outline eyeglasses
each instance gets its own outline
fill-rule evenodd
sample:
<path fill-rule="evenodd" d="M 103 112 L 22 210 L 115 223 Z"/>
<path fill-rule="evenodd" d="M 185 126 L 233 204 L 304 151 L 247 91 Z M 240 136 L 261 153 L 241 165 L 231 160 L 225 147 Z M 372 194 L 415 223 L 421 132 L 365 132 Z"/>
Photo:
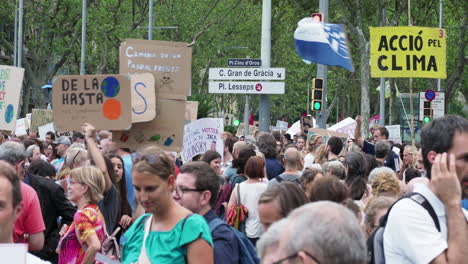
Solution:
<path fill-rule="evenodd" d="M 133 164 L 143 160 L 147 161 L 150 165 L 155 165 L 158 159 L 158 158 L 156 155 L 152 154 L 148 154 L 144 155 L 140 153 L 136 152 L 135 152 L 131 154 Z"/>
<path fill-rule="evenodd" d="M 69 185 L 78 184 L 83 185 L 84 183 L 78 181 L 72 180 L 68 178 L 68 183 Z"/>
<path fill-rule="evenodd" d="M 280 264 L 288 260 L 294 259 L 294 258 L 298 257 L 299 252 L 303 252 L 310 258 L 318 264 L 320 264 L 318 260 L 312 255 L 306 251 L 302 250 L 299 251 L 291 255 L 281 259 L 277 261 L 272 263 L 273 264 Z"/>
<path fill-rule="evenodd" d="M 83 150 L 79 150 L 75 155 L 72 160 L 72 163 L 71 164 L 73 165 L 75 161 L 75 160 L 77 157 L 82 151 Z"/>
<path fill-rule="evenodd" d="M 180 186 L 176 186 L 175 190 L 174 190 L 176 195 L 178 196 L 176 197 L 181 197 L 183 196 L 185 192 L 198 192 L 205 191 L 201 189 L 185 188 Z"/>

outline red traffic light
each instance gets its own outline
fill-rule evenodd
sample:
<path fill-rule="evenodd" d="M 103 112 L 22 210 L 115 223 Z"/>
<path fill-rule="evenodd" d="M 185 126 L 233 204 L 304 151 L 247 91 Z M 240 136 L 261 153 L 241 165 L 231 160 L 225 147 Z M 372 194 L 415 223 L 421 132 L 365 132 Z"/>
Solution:
<path fill-rule="evenodd" d="M 322 13 L 313 13 L 311 16 L 314 22 L 320 22 L 320 23 L 324 22 L 324 14 Z"/>

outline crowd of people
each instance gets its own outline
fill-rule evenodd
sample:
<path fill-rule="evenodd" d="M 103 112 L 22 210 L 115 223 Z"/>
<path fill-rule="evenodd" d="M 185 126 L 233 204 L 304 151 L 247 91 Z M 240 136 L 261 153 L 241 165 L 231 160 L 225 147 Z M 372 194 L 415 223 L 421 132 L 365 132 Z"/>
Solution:
<path fill-rule="evenodd" d="M 380 263 L 379 258 L 387 263 L 466 263 L 468 252 L 468 122 L 464 117 L 447 115 L 423 126 L 420 143 L 404 145 L 389 141 L 389 132 L 383 125 L 373 131 L 373 138 L 365 139 L 361 136 L 361 117 L 357 117 L 354 138 L 347 139 L 317 135 L 294 135 L 263 132 L 254 137 L 237 137 L 227 132 L 223 133 L 224 153 L 209 151 L 182 165 L 177 153 L 163 150 L 156 146 L 144 146 L 136 150 L 119 148 L 108 131 L 96 131 L 92 124 L 83 124 L 82 129 L 69 136 L 48 132 L 43 142 L 35 132 L 23 137 L 3 136 L 0 140 L 0 243 L 24 243 L 28 245 L 27 263 L 140 263 L 199 263 L 203 264 L 258 263 L 272 264 L 299 263 Z"/>

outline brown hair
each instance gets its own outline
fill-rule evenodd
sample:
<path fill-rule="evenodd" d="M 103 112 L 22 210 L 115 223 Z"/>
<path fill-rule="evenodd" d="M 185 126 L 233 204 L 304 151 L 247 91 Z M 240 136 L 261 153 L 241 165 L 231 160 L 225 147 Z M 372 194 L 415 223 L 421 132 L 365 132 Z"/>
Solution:
<path fill-rule="evenodd" d="M 132 170 L 142 173 L 147 173 L 159 176 L 161 179 L 166 180 L 168 179 L 170 175 L 174 175 L 174 164 L 172 160 L 165 154 L 163 150 L 156 146 L 149 146 L 133 154 L 138 157 L 133 166 Z"/>
<path fill-rule="evenodd" d="M 311 202 L 327 200 L 339 203 L 343 203 L 349 196 L 349 191 L 346 185 L 334 176 L 326 176 L 317 180 L 310 191 L 309 197 Z"/>
<path fill-rule="evenodd" d="M 306 168 L 302 174 L 301 178 L 300 176 L 301 185 L 305 190 L 305 187 L 308 183 L 313 182 L 317 174 L 323 174 L 321 170 L 316 168 Z"/>
<path fill-rule="evenodd" d="M 384 209 L 388 209 L 396 200 L 396 199 L 389 197 L 379 196 L 381 197 L 373 197 L 368 203 L 365 209 L 364 210 L 365 214 L 365 218 L 364 222 L 367 228 L 368 227 L 373 227 L 374 221 L 375 223 L 375 218 L 378 210 Z"/>
<path fill-rule="evenodd" d="M 277 201 L 280 208 L 280 213 L 283 218 L 288 216 L 291 211 L 309 202 L 309 201 L 304 192 L 299 186 L 298 184 L 291 182 L 282 182 L 269 187 L 266 191 L 262 193 L 259 199 L 259 204 L 272 202 L 273 201 Z"/>
<path fill-rule="evenodd" d="M 20 204 L 22 200 L 21 185 L 20 180 L 16 173 L 16 172 L 12 166 L 8 163 L 0 160 L 0 177 L 4 177 L 5 178 L 11 183 L 12 187 L 12 204 L 13 208 L 15 208 Z"/>
<path fill-rule="evenodd" d="M 264 169 L 265 165 L 265 161 L 262 157 L 254 156 L 249 158 L 246 164 L 245 169 L 245 173 L 249 179 L 261 179 L 265 177 L 265 171 Z"/>

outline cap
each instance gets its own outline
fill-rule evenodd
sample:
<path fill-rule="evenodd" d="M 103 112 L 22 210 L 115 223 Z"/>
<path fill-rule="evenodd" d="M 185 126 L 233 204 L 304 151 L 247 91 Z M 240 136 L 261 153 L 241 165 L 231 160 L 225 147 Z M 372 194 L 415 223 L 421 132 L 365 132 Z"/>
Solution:
<path fill-rule="evenodd" d="M 71 143 L 70 139 L 66 136 L 60 136 L 57 141 L 54 142 L 54 144 L 63 144 L 69 146 L 71 145 Z"/>

